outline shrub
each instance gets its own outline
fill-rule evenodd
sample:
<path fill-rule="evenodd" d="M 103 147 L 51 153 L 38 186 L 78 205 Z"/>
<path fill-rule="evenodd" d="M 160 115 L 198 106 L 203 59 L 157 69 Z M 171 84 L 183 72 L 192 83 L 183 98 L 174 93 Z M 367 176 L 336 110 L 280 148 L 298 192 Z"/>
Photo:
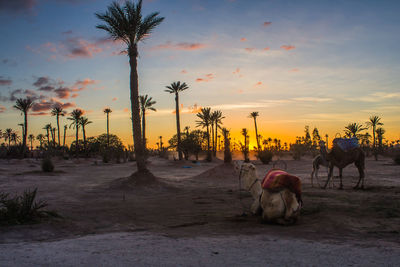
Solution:
<path fill-rule="evenodd" d="M 32 191 L 27 190 L 20 196 L 11 197 L 10 198 L 8 194 L 0 193 L 0 224 L 4 225 L 17 224 L 21 224 L 33 222 L 36 222 L 42 218 L 49 217 L 60 217 L 56 212 L 43 210 L 48 204 L 43 201 L 35 201 L 36 196 L 37 192 L 37 188 Z"/>
<path fill-rule="evenodd" d="M 51 158 L 48 157 L 43 159 L 41 167 L 42 167 L 42 171 L 45 172 L 53 172 L 54 168 L 54 165 L 51 159 Z"/>
<path fill-rule="evenodd" d="M 395 164 L 398 165 L 400 165 L 400 153 L 397 153 L 394 157 L 393 159 Z"/>
<path fill-rule="evenodd" d="M 261 150 L 263 151 L 258 151 L 257 156 L 263 164 L 269 164 L 269 163 L 272 159 L 273 158 L 273 154 L 272 151 L 268 150 Z"/>

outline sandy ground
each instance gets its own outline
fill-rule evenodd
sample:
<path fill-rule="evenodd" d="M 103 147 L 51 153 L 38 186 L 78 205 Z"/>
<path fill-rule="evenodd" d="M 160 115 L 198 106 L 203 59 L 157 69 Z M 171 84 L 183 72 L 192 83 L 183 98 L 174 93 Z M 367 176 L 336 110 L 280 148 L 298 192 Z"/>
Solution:
<path fill-rule="evenodd" d="M 209 163 L 176 162 L 157 158 L 149 158 L 149 168 L 159 181 L 149 186 L 128 186 L 121 182 L 135 170 L 135 163 L 115 164 L 104 164 L 93 159 L 85 159 L 66 161 L 56 161 L 56 172 L 50 175 L 40 172 L 40 162 L 35 160 L 22 160 L 0 161 L 0 192 L 21 193 L 24 189 L 38 187 L 38 196 L 49 203 L 49 208 L 57 211 L 65 218 L 48 220 L 40 224 L 5 227 L 0 227 L 0 265 L 111 265 L 115 262 L 121 265 L 243 265 L 288 264 L 311 265 L 397 265 L 400 261 L 400 166 L 393 165 L 391 159 L 382 159 L 376 162 L 369 158 L 366 163 L 366 190 L 353 191 L 352 187 L 357 183 L 357 170 L 351 165 L 344 170 L 344 190 L 310 188 L 311 159 L 307 158 L 297 161 L 287 159 L 288 171 L 302 178 L 304 207 L 301 218 L 296 225 L 287 227 L 276 225 L 262 224 L 258 217 L 247 214 L 251 199 L 249 193 L 238 191 L 238 176 L 231 165 L 225 165 L 219 160 Z M 255 162 L 260 179 L 271 166 Z M 323 176 L 325 171 L 321 170 L 319 175 Z"/>

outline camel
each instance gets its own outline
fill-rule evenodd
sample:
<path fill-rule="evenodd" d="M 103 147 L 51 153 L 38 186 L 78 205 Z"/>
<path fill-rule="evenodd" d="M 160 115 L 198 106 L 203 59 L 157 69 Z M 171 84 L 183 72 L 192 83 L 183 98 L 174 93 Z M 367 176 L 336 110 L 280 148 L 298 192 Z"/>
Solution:
<path fill-rule="evenodd" d="M 339 168 L 340 185 L 339 189 L 343 189 L 342 176 L 342 172 L 345 167 L 352 163 L 354 163 L 357 168 L 359 172 L 359 180 L 354 189 L 359 188 L 361 181 L 361 189 L 364 189 L 364 181 L 365 173 L 364 175 L 365 161 L 365 154 L 361 148 L 357 147 L 350 149 L 347 151 L 341 149 L 335 142 L 330 152 L 328 152 L 324 141 L 320 141 L 320 152 L 322 157 L 329 162 L 329 169 L 328 178 L 323 188 L 325 189 L 330 179 L 332 179 L 333 169 L 335 167 Z"/>
<path fill-rule="evenodd" d="M 239 179 L 243 180 L 244 188 L 250 192 L 254 200 L 251 206 L 251 212 L 254 214 L 261 214 L 263 221 L 276 223 L 286 225 L 295 223 L 300 215 L 301 204 L 298 200 L 295 193 L 294 193 L 287 188 L 283 188 L 277 191 L 273 191 L 262 188 L 261 182 L 257 177 L 256 167 L 250 163 L 243 163 L 240 167 L 240 172 Z"/>
<path fill-rule="evenodd" d="M 319 187 L 320 185 L 319 180 L 318 173 L 320 166 L 323 166 L 327 168 L 329 167 L 329 162 L 322 157 L 321 155 L 316 155 L 318 156 L 314 157 L 312 164 L 313 165 L 313 169 L 311 175 L 311 186 L 314 187 L 313 182 L 314 175 L 317 181 Z M 331 184 L 332 188 L 334 186 L 333 179 L 331 179 Z"/>

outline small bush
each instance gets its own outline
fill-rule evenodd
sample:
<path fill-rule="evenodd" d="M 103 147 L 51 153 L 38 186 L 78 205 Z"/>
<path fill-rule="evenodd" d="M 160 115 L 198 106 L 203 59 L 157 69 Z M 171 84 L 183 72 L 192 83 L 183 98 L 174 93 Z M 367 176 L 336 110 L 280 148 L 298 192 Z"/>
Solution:
<path fill-rule="evenodd" d="M 269 164 L 273 157 L 273 155 L 272 151 L 268 150 L 261 150 L 263 151 L 258 151 L 257 156 L 263 164 Z"/>
<path fill-rule="evenodd" d="M 49 217 L 60 217 L 56 212 L 43 210 L 48 204 L 46 202 L 42 201 L 35 202 L 37 192 L 37 188 L 32 191 L 27 190 L 20 196 L 11 197 L 10 198 L 8 194 L 0 193 L 0 225 L 11 225 L 29 223 L 38 221 L 42 218 Z"/>
<path fill-rule="evenodd" d="M 51 159 L 52 158 L 44 158 L 42 162 L 42 166 L 41 164 L 42 170 L 44 172 L 53 172 L 54 169 L 54 165 Z"/>
<path fill-rule="evenodd" d="M 398 165 L 400 165 L 400 153 L 399 153 L 395 155 L 393 159 L 395 164 Z"/>

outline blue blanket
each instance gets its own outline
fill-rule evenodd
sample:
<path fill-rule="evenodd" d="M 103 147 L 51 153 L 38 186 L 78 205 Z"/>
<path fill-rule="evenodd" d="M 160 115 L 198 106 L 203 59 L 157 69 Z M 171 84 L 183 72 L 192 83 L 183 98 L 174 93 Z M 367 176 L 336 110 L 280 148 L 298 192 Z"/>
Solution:
<path fill-rule="evenodd" d="M 348 151 L 353 149 L 359 147 L 358 139 L 355 137 L 351 138 L 335 138 L 333 141 L 333 145 L 337 145 L 341 149 L 344 151 Z"/>

